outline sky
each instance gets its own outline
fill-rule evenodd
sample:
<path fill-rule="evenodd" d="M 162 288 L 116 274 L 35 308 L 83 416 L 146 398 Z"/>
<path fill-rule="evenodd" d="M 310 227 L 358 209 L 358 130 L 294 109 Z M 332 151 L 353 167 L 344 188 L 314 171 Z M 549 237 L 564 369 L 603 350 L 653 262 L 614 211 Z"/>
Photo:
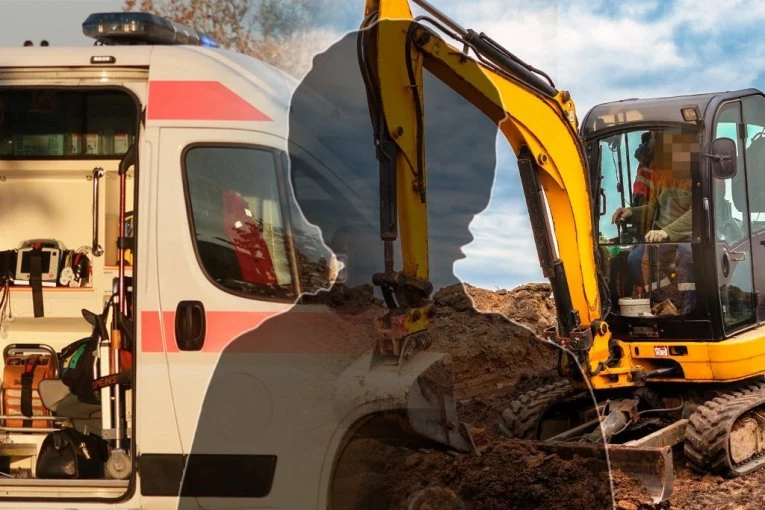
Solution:
<path fill-rule="evenodd" d="M 464 26 L 487 34 L 520 58 L 551 76 L 557 88 L 570 91 L 580 120 L 594 104 L 625 98 L 662 96 L 750 88 L 765 88 L 765 58 L 761 57 L 765 41 L 765 3 L 755 0 L 667 0 L 580 0 L 572 1 L 534 0 L 431 0 L 432 4 Z M 469 225 L 474 240 L 463 248 L 465 258 L 454 263 L 454 273 L 463 281 L 489 289 L 512 288 L 529 281 L 543 281 L 518 178 L 516 161 L 506 142 L 499 137 L 496 144 L 497 165 L 491 202 Z M 91 45 L 81 32 L 81 24 L 90 12 L 120 10 L 122 0 L 0 0 L 3 15 L 0 19 L 0 46 L 21 46 L 25 40 L 47 40 L 53 45 Z M 363 8 L 361 0 L 347 0 L 321 20 L 325 42 L 358 26 Z M 323 51 L 320 45 L 307 50 Z"/>

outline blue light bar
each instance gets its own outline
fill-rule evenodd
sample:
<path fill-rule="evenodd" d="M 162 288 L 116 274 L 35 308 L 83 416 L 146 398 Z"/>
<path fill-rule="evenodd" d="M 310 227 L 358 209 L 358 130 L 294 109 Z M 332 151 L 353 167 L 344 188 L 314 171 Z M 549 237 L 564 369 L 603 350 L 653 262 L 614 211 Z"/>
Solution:
<path fill-rule="evenodd" d="M 124 44 L 190 45 L 213 47 L 219 47 L 218 43 L 208 35 L 151 13 L 141 12 L 92 13 L 83 24 L 83 34 L 105 45 Z"/>

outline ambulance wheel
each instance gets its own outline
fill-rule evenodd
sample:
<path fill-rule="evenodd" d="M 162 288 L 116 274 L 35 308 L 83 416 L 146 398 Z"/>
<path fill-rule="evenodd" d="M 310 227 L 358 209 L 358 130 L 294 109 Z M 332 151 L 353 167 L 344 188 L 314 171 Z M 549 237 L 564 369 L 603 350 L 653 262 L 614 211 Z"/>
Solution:
<path fill-rule="evenodd" d="M 124 450 L 116 449 L 111 451 L 108 459 L 106 463 L 106 472 L 109 478 L 116 479 L 126 479 L 130 476 L 131 470 L 131 463 L 130 458 Z"/>
<path fill-rule="evenodd" d="M 462 499 L 455 494 L 453 490 L 443 487 L 428 487 L 410 495 L 405 504 L 406 510 L 465 510 L 466 506 Z"/>

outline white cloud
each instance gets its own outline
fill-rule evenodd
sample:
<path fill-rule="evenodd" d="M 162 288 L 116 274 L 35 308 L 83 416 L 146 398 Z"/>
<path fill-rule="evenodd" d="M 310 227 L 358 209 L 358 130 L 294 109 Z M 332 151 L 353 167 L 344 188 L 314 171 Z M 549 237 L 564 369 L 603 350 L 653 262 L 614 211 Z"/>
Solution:
<path fill-rule="evenodd" d="M 734 58 L 724 58 L 719 47 L 732 35 L 740 35 L 741 27 L 750 27 L 765 19 L 765 4 L 753 1 L 720 2 L 716 0 L 683 0 L 677 3 L 634 1 L 617 3 L 601 1 L 533 2 L 484 0 L 467 3 L 451 1 L 439 2 L 440 8 L 464 26 L 486 33 L 522 59 L 552 76 L 557 86 L 571 92 L 581 114 L 598 102 L 637 95 L 676 94 L 699 91 L 718 84 L 723 88 L 750 83 L 765 66 L 765 61 L 755 59 L 760 41 L 753 40 L 749 51 L 742 51 Z M 704 34 L 703 45 L 689 50 L 678 46 L 677 38 Z M 646 85 L 635 79 L 628 85 L 616 84 L 629 82 L 631 77 L 641 78 L 648 71 L 654 71 L 658 77 L 665 71 L 666 83 L 658 79 Z M 650 21 L 641 21 L 646 15 L 659 10 L 663 12 Z M 612 12 L 606 15 L 604 7 L 609 7 Z M 685 71 L 678 79 L 677 71 Z"/>
<path fill-rule="evenodd" d="M 471 2 L 444 1 L 438 7 L 462 25 L 487 34 L 523 60 L 550 75 L 558 88 L 571 91 L 580 120 L 591 107 L 599 103 L 631 97 L 653 97 L 756 87 L 755 81 L 765 70 L 765 60 L 761 59 L 762 35 L 752 28 L 765 21 L 765 3 L 753 1 L 683 0 L 675 3 L 636 1 L 615 3 L 603 1 L 537 2 L 484 0 Z M 491 288 L 511 286 L 542 278 L 524 202 L 508 203 L 508 198 L 494 195 L 487 209 L 470 224 L 475 241 L 464 249 L 467 258 L 456 263 L 455 270 L 462 280 Z M 506 144 L 499 142 L 500 163 L 495 183 L 507 182 L 517 170 L 514 158 L 501 155 L 508 152 Z M 742 33 L 751 35 L 732 55 L 725 47 L 733 37 L 741 37 Z"/>

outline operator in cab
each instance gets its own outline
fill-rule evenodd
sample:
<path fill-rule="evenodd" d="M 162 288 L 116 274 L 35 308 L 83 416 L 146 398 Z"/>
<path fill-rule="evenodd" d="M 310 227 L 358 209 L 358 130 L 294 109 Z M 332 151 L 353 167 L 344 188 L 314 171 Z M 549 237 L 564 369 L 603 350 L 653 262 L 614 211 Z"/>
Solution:
<path fill-rule="evenodd" d="M 639 244 L 633 248 L 628 257 L 628 263 L 637 294 L 651 293 L 665 286 L 666 279 L 675 280 L 680 310 L 668 305 L 662 308 L 665 315 L 688 314 L 694 309 L 696 301 L 695 288 L 693 281 L 693 260 L 690 242 L 692 231 L 692 217 L 691 213 L 692 195 L 691 167 L 697 159 L 699 143 L 696 135 L 666 131 L 649 131 L 636 153 L 650 172 L 651 186 L 647 189 L 648 193 L 638 206 L 617 208 L 611 218 L 612 223 L 631 219 L 644 234 L 644 243 L 659 243 L 657 260 L 664 262 L 652 279 L 648 248 L 650 244 Z"/>

